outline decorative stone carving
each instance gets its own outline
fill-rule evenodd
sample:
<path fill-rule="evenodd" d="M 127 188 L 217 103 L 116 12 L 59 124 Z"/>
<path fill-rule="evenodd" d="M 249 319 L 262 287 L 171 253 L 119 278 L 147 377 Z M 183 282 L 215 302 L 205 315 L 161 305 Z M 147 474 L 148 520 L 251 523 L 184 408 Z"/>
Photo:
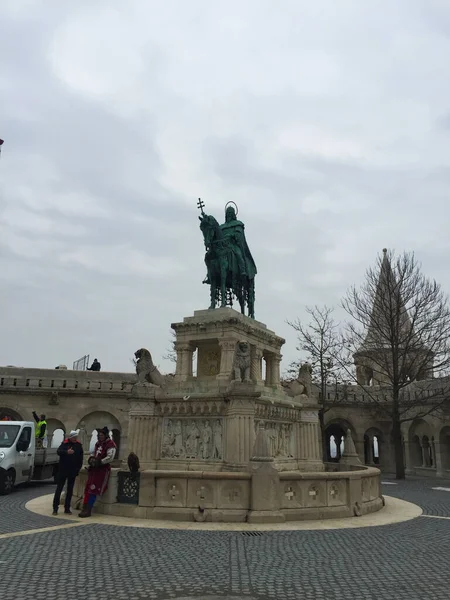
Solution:
<path fill-rule="evenodd" d="M 275 419 L 280 420 L 293 421 L 300 420 L 300 415 L 304 415 L 304 412 L 300 413 L 299 409 L 291 408 L 280 406 L 264 404 L 257 404 L 256 407 L 255 417 L 259 418 L 263 420 L 270 420 Z"/>
<path fill-rule="evenodd" d="M 238 381 L 251 382 L 250 374 L 251 366 L 251 352 L 250 345 L 245 341 L 240 341 L 236 346 L 234 358 L 233 371 L 233 375 L 234 381 Z"/>
<path fill-rule="evenodd" d="M 165 418 L 163 425 L 163 430 L 161 456 L 163 458 L 176 459 L 221 460 L 223 455 L 223 444 L 222 419 L 177 419 Z"/>
<path fill-rule="evenodd" d="M 150 353 L 147 349 L 141 348 L 134 353 L 137 360 L 136 365 L 136 371 L 138 378 L 138 384 L 144 384 L 149 383 L 161 387 L 163 387 L 165 383 L 165 379 L 154 364 Z"/>
<path fill-rule="evenodd" d="M 303 363 L 300 367 L 298 377 L 287 385 L 285 389 L 287 395 L 293 398 L 299 396 L 305 396 L 311 399 L 312 395 L 312 366 L 308 363 Z"/>
<path fill-rule="evenodd" d="M 53 391 L 50 396 L 49 405 L 59 405 L 59 398 L 58 393 L 57 391 Z"/>
<path fill-rule="evenodd" d="M 347 430 L 344 442 L 344 451 L 341 458 L 339 462 L 342 464 L 352 465 L 360 465 L 361 463 L 357 452 L 355 446 L 350 429 Z"/>
<path fill-rule="evenodd" d="M 166 416 L 173 415 L 203 415 L 201 416 L 223 415 L 225 405 L 223 401 L 210 401 L 206 400 L 196 401 L 191 401 L 187 399 L 186 400 L 165 402 L 161 401 L 157 407 L 157 414 Z"/>
<path fill-rule="evenodd" d="M 216 347 L 212 346 L 203 348 L 199 348 L 198 355 L 197 372 L 197 376 L 214 376 L 218 375 L 220 371 L 220 367 L 221 355 L 220 346 L 217 345 Z"/>
<path fill-rule="evenodd" d="M 255 436 L 257 435 L 258 427 L 262 424 L 265 429 L 267 435 L 269 447 L 269 454 L 274 458 L 291 458 L 294 456 L 293 449 L 294 436 L 293 435 L 293 423 L 275 422 L 266 422 L 255 420 Z"/>

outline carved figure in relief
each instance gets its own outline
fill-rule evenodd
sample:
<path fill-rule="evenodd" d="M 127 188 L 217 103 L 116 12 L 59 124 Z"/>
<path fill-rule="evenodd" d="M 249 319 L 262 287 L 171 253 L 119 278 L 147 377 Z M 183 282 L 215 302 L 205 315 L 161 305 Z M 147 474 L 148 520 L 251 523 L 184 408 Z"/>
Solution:
<path fill-rule="evenodd" d="M 214 425 L 213 430 L 213 454 L 212 459 L 222 459 L 222 425 L 220 420 L 217 420 Z"/>
<path fill-rule="evenodd" d="M 138 378 L 138 383 L 142 384 L 149 383 L 161 387 L 163 387 L 165 383 L 165 379 L 154 364 L 150 353 L 147 349 L 141 348 L 135 352 L 136 362 L 136 371 Z"/>
<path fill-rule="evenodd" d="M 265 422 L 264 427 L 267 433 L 270 454 L 274 458 L 280 457 L 287 458 L 293 457 L 292 443 L 292 425 L 288 423 L 272 422 Z M 255 420 L 255 436 L 256 436 L 260 421 Z"/>
<path fill-rule="evenodd" d="M 251 382 L 250 376 L 251 360 L 251 356 L 250 345 L 245 341 L 240 341 L 236 347 L 234 361 L 233 371 L 234 377 L 234 381 L 238 381 Z"/>
<path fill-rule="evenodd" d="M 162 453 L 164 457 L 172 458 L 175 454 L 175 434 L 172 427 L 172 423 L 169 421 L 163 435 L 163 451 Z"/>
<path fill-rule="evenodd" d="M 200 435 L 200 433 L 195 421 L 192 421 L 189 430 L 186 441 L 186 458 L 198 458 L 198 446 Z"/>
<path fill-rule="evenodd" d="M 210 425 L 208 421 L 205 421 L 203 428 L 201 432 L 201 455 L 204 460 L 210 458 L 210 449 L 212 434 L 212 430 Z"/>
<path fill-rule="evenodd" d="M 174 437 L 174 456 L 183 458 L 184 454 L 183 438 L 181 420 L 176 420 L 173 433 Z"/>

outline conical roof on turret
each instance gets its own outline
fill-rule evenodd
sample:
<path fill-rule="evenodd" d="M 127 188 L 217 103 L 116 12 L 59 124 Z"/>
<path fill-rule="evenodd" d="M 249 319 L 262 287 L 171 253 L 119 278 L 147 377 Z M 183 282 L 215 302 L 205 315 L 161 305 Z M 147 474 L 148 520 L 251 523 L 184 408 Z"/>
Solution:
<path fill-rule="evenodd" d="M 381 349 L 391 346 L 392 340 L 401 345 L 401 338 L 408 339 L 412 329 L 412 323 L 402 297 L 402 286 L 398 281 L 392 268 L 391 261 L 386 248 L 384 248 L 380 271 L 376 288 L 368 330 L 363 344 L 359 351 Z"/>

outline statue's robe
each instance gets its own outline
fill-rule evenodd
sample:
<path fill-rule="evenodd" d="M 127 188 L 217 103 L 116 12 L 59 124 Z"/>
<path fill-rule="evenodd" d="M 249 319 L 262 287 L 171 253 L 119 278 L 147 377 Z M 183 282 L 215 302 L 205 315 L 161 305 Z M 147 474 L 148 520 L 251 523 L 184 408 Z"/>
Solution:
<path fill-rule="evenodd" d="M 239 260 L 236 254 L 236 248 L 240 251 L 244 264 L 246 274 L 250 279 L 254 278 L 257 272 L 257 268 L 247 243 L 245 235 L 245 227 L 243 223 L 236 219 L 224 222 L 220 227 L 224 236 L 230 240 L 233 252 L 233 271 L 242 275 L 242 268 L 239 264 Z"/>

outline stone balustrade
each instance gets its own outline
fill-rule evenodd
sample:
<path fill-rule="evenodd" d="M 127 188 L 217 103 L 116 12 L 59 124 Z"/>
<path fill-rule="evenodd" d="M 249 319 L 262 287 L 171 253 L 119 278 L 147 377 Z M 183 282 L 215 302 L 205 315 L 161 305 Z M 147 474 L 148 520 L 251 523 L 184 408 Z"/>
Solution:
<path fill-rule="evenodd" d="M 136 380 L 136 375 L 132 373 L 119 373 L 63 370 L 53 369 L 25 369 L 14 367 L 0 367 L 0 392 L 26 391 L 30 392 L 49 391 L 80 391 L 129 393 Z"/>

